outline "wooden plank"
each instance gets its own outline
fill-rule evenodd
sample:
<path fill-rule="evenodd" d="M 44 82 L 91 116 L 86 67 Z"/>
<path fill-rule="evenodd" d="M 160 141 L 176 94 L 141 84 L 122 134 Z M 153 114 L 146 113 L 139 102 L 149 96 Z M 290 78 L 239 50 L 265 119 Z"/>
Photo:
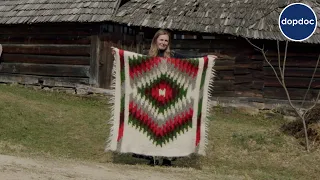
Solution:
<path fill-rule="evenodd" d="M 234 65 L 229 65 L 231 66 L 214 66 L 213 69 L 217 71 L 224 71 L 233 70 L 234 69 Z"/>
<path fill-rule="evenodd" d="M 255 90 L 263 90 L 264 86 L 264 81 L 253 81 L 249 82 L 245 82 L 239 83 L 235 83 L 234 88 L 237 90 L 248 90 L 246 91 Z"/>
<path fill-rule="evenodd" d="M 31 75 L 39 75 L 56 76 L 60 76 L 79 77 L 89 77 L 89 68 L 88 66 L 76 65 L 62 65 L 42 64 L 18 63 L 1 63 L 0 66 L 0 73 L 24 74 Z"/>
<path fill-rule="evenodd" d="M 251 88 L 253 89 L 262 90 L 264 89 L 264 81 L 253 81 L 252 84 Z"/>
<path fill-rule="evenodd" d="M 245 91 L 250 91 L 252 86 L 252 82 L 242 82 L 241 84 L 239 83 L 236 84 L 235 82 L 234 86 L 235 90 L 240 91 L 247 90 Z"/>
<path fill-rule="evenodd" d="M 236 64 L 250 64 L 251 62 L 252 61 L 250 56 L 248 55 L 247 55 L 240 54 L 236 56 L 235 61 Z"/>
<path fill-rule="evenodd" d="M 285 72 L 284 76 L 287 77 L 302 77 L 311 78 L 314 71 L 314 68 L 295 68 L 290 67 L 286 68 L 285 67 Z M 271 67 L 265 67 L 263 72 L 265 76 L 275 76 L 274 72 Z M 315 78 L 319 78 L 320 76 L 320 66 L 319 69 L 317 69 L 315 76 Z M 278 75 L 280 75 L 279 68 L 275 68 L 276 71 Z"/>
<path fill-rule="evenodd" d="M 228 64 L 228 65 L 221 63 L 214 66 L 214 69 L 217 70 L 225 70 L 223 71 L 230 70 L 235 70 L 235 73 L 238 74 L 246 74 L 250 73 L 250 70 L 262 70 L 263 68 L 263 66 L 258 62 L 253 62 L 249 64 Z M 222 64 L 224 65 L 221 65 Z"/>
<path fill-rule="evenodd" d="M 221 97 L 234 97 L 236 96 L 234 91 L 230 91 L 218 90 L 213 90 L 211 94 L 212 96 L 212 98 Z"/>
<path fill-rule="evenodd" d="M 213 90 L 215 91 L 218 90 L 222 90 L 227 91 L 234 90 L 234 82 L 229 80 L 216 80 L 218 81 L 214 81 L 213 85 L 214 84 Z"/>
<path fill-rule="evenodd" d="M 314 68 L 316 66 L 317 58 L 317 57 L 310 58 L 304 57 L 300 57 L 302 58 L 295 58 L 287 59 L 286 63 L 286 67 L 295 67 L 310 68 Z M 278 67 L 278 61 L 279 60 L 275 59 L 271 61 L 271 65 L 275 67 Z M 265 60 L 264 65 L 266 67 L 270 67 L 270 66 Z M 283 63 L 283 59 L 281 62 L 281 67 Z"/>
<path fill-rule="evenodd" d="M 76 85 L 76 88 L 77 92 L 82 91 L 86 92 L 86 94 L 100 94 L 109 95 L 113 95 L 113 94 L 112 90 L 108 89 L 98 88 L 90 86 L 79 84 L 80 85 Z"/>
<path fill-rule="evenodd" d="M 225 60 L 217 59 L 215 63 L 215 66 L 227 66 L 232 65 L 232 67 L 235 63 L 234 60 Z"/>
<path fill-rule="evenodd" d="M 264 79 L 264 71 L 252 70 L 251 73 L 253 78 L 257 80 L 260 79 Z"/>
<path fill-rule="evenodd" d="M 287 96 L 283 88 L 282 87 L 278 88 L 272 87 L 265 87 L 264 90 L 264 96 L 265 98 L 276 99 L 287 99 Z M 302 100 L 307 90 L 307 87 L 306 89 L 294 88 L 288 88 L 288 91 L 292 100 Z M 307 95 L 306 99 L 309 100 L 316 98 L 319 91 L 320 90 L 310 89 Z"/>
<path fill-rule="evenodd" d="M 26 24 L 20 24 L 8 26 L 2 25 L 0 27 L 0 34 L 11 35 L 16 35 L 18 34 L 23 35 L 43 35 L 41 34 L 49 35 L 77 35 L 81 36 L 82 35 L 86 35 L 90 36 L 92 34 L 97 34 L 100 30 L 100 24 L 94 23 L 64 23 L 58 22 L 60 23 L 48 23 L 30 24 L 32 25 Z"/>
<path fill-rule="evenodd" d="M 26 63 L 45 64 L 60 64 L 79 65 L 89 65 L 90 59 L 89 57 L 79 56 L 59 56 L 39 55 L 19 54 L 5 54 L 2 56 L 2 60 L 3 62 L 14 63 Z"/>
<path fill-rule="evenodd" d="M 316 50 L 315 49 L 315 53 L 305 52 L 296 52 L 288 51 L 287 53 L 287 57 L 295 57 L 299 56 L 302 57 L 300 56 L 305 57 L 315 57 L 317 58 L 319 54 L 320 53 Z M 278 55 L 278 52 L 274 51 L 270 51 L 266 53 L 266 56 L 269 57 L 276 57 L 277 59 Z M 280 56 L 283 57 L 284 57 L 285 53 L 284 52 L 280 52 Z M 319 46 L 318 47 L 319 49 Z M 263 56 L 262 57 L 263 59 Z"/>
<path fill-rule="evenodd" d="M 251 61 L 247 63 L 241 62 L 236 62 L 235 66 L 239 68 L 243 68 L 243 69 L 247 68 L 248 69 L 260 70 L 261 69 L 262 71 L 263 67 L 263 62 L 261 61 Z"/>
<path fill-rule="evenodd" d="M 286 86 L 288 87 L 297 88 L 307 88 L 309 84 L 311 78 L 307 78 L 289 77 L 285 77 Z M 279 83 L 276 77 L 272 77 L 266 76 L 265 79 L 265 87 L 282 87 Z M 318 78 L 316 78 L 312 83 L 311 87 L 314 88 L 320 88 L 320 79 Z"/>
<path fill-rule="evenodd" d="M 263 92 L 258 90 L 249 90 L 247 91 L 235 91 L 235 96 L 240 97 L 255 97 L 262 98 L 263 96 Z"/>
<path fill-rule="evenodd" d="M 234 72 L 232 71 L 216 71 L 215 76 L 215 80 L 233 80 L 235 79 Z"/>
<path fill-rule="evenodd" d="M 237 75 L 236 74 L 235 79 L 234 83 L 236 84 L 240 84 L 247 83 L 249 82 L 250 84 L 253 80 L 252 74 L 249 74 L 245 75 Z"/>
<path fill-rule="evenodd" d="M 30 36 L 22 35 L 0 35 L 0 43 L 5 44 L 76 44 L 83 45 L 90 44 L 90 38 L 87 36 L 74 36 L 70 35 L 66 36 L 50 35 L 28 35 Z"/>
<path fill-rule="evenodd" d="M 317 53 L 287 53 L 287 60 L 290 61 L 290 59 L 310 60 L 313 59 L 316 61 L 318 57 L 319 54 Z M 274 52 L 267 55 L 267 59 L 272 62 L 272 61 L 277 62 L 278 62 L 278 53 Z M 262 54 L 253 54 L 255 55 L 251 55 L 251 59 L 256 60 L 266 61 Z M 283 60 L 284 58 L 284 53 L 280 53 L 280 59 Z"/>
<path fill-rule="evenodd" d="M 100 63 L 99 72 L 99 77 L 100 87 L 103 88 L 110 88 L 111 83 L 112 79 L 112 71 L 114 58 L 111 51 L 111 46 L 115 46 L 117 45 L 109 41 L 103 41 L 102 44 Z"/>
<path fill-rule="evenodd" d="M 212 98 L 219 97 L 246 97 L 255 99 L 259 101 L 259 102 L 262 101 L 263 96 L 262 91 L 254 91 L 250 90 L 252 91 L 213 91 L 212 94 Z"/>
<path fill-rule="evenodd" d="M 13 74 L 1 73 L 0 76 L 0 82 L 5 83 L 17 83 L 31 85 L 39 85 L 50 86 L 55 87 L 53 86 L 70 87 L 76 87 L 77 84 L 88 84 L 90 79 L 86 78 L 64 77 L 57 77 L 39 76 L 29 75 Z"/>
<path fill-rule="evenodd" d="M 235 67 L 234 70 L 234 74 L 236 75 L 240 75 L 251 74 L 251 73 L 250 69 L 244 68 Z"/>
<path fill-rule="evenodd" d="M 90 85 L 94 86 L 95 87 L 99 87 L 99 64 L 101 53 L 101 42 L 98 36 L 96 35 L 92 36 L 91 37 L 91 45 L 90 62 L 89 79 Z"/>
<path fill-rule="evenodd" d="M 53 55 L 65 55 L 84 56 L 89 56 L 90 54 L 90 46 L 88 45 L 62 45 L 34 44 L 3 44 L 3 52 L 5 53 L 18 54 L 32 54 Z"/>

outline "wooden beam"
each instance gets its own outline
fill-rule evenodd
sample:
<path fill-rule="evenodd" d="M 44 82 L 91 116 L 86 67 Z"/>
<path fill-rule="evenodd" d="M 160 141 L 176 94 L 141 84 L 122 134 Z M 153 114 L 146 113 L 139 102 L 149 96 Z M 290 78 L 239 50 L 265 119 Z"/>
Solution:
<path fill-rule="evenodd" d="M 90 46 L 88 45 L 58 45 L 38 44 L 3 44 L 3 52 L 5 53 L 20 54 L 32 54 L 53 55 L 72 55 L 85 56 L 89 56 L 90 54 Z"/>
<path fill-rule="evenodd" d="M 29 85 L 41 85 L 55 87 L 53 86 L 68 87 L 76 87 L 76 85 L 81 84 L 88 84 L 89 82 L 88 78 L 65 77 L 55 77 L 41 76 L 29 75 L 13 74 L 1 73 L 0 76 L 0 82 L 5 83 L 17 83 Z"/>
<path fill-rule="evenodd" d="M 43 55 L 39 55 L 19 54 L 4 54 L 2 58 L 3 63 L 4 62 L 17 63 L 26 63 L 45 64 L 60 64 L 79 65 L 89 65 L 90 63 L 90 59 L 89 57 L 81 56 L 57 56 Z"/>
<path fill-rule="evenodd" d="M 289 88 L 300 88 L 307 89 L 311 78 L 307 78 L 291 77 L 285 77 L 286 86 Z M 279 88 L 283 87 L 281 86 L 276 78 L 276 77 L 265 76 L 264 80 L 265 82 L 265 87 L 281 87 Z M 318 78 L 314 78 L 312 84 L 311 83 L 311 88 L 315 88 L 319 89 L 320 87 L 320 79 Z"/>
<path fill-rule="evenodd" d="M 282 87 L 265 87 L 264 90 L 264 96 L 265 98 L 276 99 L 287 99 L 286 93 Z M 308 89 L 292 88 L 288 88 L 288 91 L 292 100 L 303 100 L 305 94 L 307 90 Z M 317 97 L 319 90 L 314 89 L 310 89 L 306 97 L 307 100 L 310 100 Z"/>
<path fill-rule="evenodd" d="M 284 74 L 285 78 L 294 77 L 301 77 L 310 78 L 310 80 L 312 76 L 314 71 L 314 68 L 310 68 L 294 67 L 287 67 L 286 69 L 285 67 L 285 72 Z M 276 77 L 275 76 L 274 71 L 269 67 L 265 67 L 263 73 L 264 71 L 264 76 Z M 320 71 L 318 68 L 315 74 L 314 78 L 320 78 Z M 279 68 L 275 67 L 276 72 L 280 75 Z"/>
<path fill-rule="evenodd" d="M 66 35 L 16 35 L 18 34 L 12 35 L 2 35 L 4 34 L 0 35 L 0 43 L 5 44 L 25 44 L 23 43 L 32 44 L 73 44 L 86 45 L 84 44 L 90 45 L 90 36 L 86 36 Z"/>
<path fill-rule="evenodd" d="M 19 63 L 1 63 L 0 66 L 0 73 L 24 74 L 29 75 L 36 75 L 53 76 L 57 76 L 64 77 L 62 76 L 75 77 L 88 77 L 89 75 L 89 68 L 88 66 L 76 65 L 62 65 L 42 64 L 41 64 Z"/>
<path fill-rule="evenodd" d="M 90 58 L 89 81 L 90 85 L 94 86 L 95 87 L 99 87 L 99 64 L 101 53 L 101 42 L 98 35 L 94 35 L 92 36 L 91 37 L 91 49 Z"/>

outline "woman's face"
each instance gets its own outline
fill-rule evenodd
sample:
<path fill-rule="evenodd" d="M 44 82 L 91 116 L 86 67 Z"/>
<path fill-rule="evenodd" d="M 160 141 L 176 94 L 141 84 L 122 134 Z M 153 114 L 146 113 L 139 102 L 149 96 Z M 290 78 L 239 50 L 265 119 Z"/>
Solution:
<path fill-rule="evenodd" d="M 157 38 L 157 42 L 156 43 L 159 50 L 166 50 L 168 46 L 169 42 L 169 36 L 167 35 L 161 35 Z"/>

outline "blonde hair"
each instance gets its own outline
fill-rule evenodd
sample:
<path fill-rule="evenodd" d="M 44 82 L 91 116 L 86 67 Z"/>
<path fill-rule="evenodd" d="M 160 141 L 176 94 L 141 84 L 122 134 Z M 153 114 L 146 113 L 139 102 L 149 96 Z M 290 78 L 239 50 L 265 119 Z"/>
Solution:
<path fill-rule="evenodd" d="M 164 53 L 164 57 L 170 57 L 171 52 L 170 47 L 170 33 L 167 31 L 163 29 L 161 29 L 157 31 L 154 36 L 152 40 L 150 48 L 149 53 L 148 55 L 152 57 L 154 57 L 158 55 L 158 53 L 157 40 L 160 35 L 168 35 L 169 39 L 168 45 Z"/>

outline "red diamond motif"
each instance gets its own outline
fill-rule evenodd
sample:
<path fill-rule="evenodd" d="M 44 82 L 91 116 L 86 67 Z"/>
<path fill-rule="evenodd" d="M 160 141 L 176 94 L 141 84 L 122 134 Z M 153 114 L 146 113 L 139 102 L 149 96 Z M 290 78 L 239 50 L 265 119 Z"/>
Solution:
<path fill-rule="evenodd" d="M 155 86 L 151 89 L 151 96 L 155 99 L 160 103 L 163 105 L 164 104 L 165 104 L 173 98 L 173 90 L 170 85 L 166 82 L 165 81 L 161 81 L 160 83 Z"/>

